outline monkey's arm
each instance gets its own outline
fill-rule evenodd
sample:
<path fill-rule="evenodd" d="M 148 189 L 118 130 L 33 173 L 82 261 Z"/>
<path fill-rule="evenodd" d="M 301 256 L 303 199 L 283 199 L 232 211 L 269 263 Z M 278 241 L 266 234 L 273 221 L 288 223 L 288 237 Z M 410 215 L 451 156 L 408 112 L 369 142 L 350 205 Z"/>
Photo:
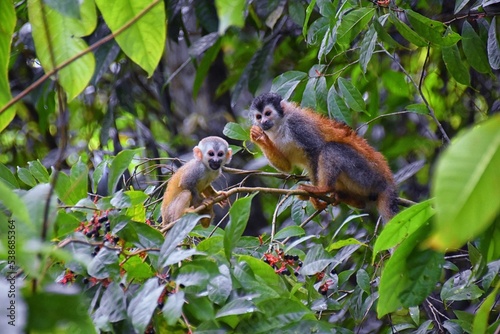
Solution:
<path fill-rule="evenodd" d="M 291 162 L 288 159 L 280 150 L 278 150 L 274 144 L 264 132 L 262 129 L 254 125 L 250 131 L 250 137 L 251 141 L 258 145 L 261 149 L 272 165 L 279 170 L 285 172 L 290 172 L 292 168 Z"/>

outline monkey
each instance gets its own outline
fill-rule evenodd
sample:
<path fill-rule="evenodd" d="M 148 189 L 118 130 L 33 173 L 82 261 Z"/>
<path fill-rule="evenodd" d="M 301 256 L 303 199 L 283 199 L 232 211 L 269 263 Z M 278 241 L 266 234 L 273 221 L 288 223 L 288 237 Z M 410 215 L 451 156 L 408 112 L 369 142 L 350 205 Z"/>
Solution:
<path fill-rule="evenodd" d="M 275 168 L 283 172 L 290 172 L 295 165 L 306 171 L 312 184 L 301 184 L 298 188 L 314 195 L 330 195 L 335 205 L 342 202 L 354 208 L 363 209 L 374 202 L 385 223 L 399 211 L 397 199 L 397 190 L 392 173 L 384 156 L 369 145 L 366 140 L 358 135 L 347 125 L 319 114 L 310 109 L 302 108 L 295 103 L 284 100 L 280 95 L 273 93 L 266 93 L 254 98 L 249 111 L 253 124 L 250 130 L 250 140 L 257 145 Z M 316 209 L 324 209 L 329 204 L 316 198 L 310 197 L 310 201 Z M 300 199 L 307 200 L 309 196 L 301 196 Z"/>
<path fill-rule="evenodd" d="M 229 146 L 226 140 L 216 136 L 211 136 L 203 139 L 193 149 L 193 159 L 189 161 L 177 170 L 170 179 L 164 194 L 161 208 L 162 222 L 163 226 L 169 226 L 184 214 L 205 203 L 208 198 L 217 196 L 220 192 L 215 191 L 211 184 L 216 179 L 220 176 L 222 167 L 230 162 L 232 157 L 232 150 Z M 214 215 L 211 206 L 199 213 L 209 214 L 211 218 L 202 218 L 201 223 L 204 228 L 208 227 Z"/>

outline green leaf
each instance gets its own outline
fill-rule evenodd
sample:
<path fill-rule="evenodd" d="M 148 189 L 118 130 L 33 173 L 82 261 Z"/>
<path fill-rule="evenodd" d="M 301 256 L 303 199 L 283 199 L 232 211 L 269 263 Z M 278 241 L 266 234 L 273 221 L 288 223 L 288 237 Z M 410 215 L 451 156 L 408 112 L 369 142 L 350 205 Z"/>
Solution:
<path fill-rule="evenodd" d="M 251 206 L 251 202 L 255 195 L 255 194 L 247 197 L 241 198 L 234 202 L 229 212 L 230 221 L 225 229 L 224 242 L 224 251 L 227 259 L 231 259 L 231 254 L 247 225 L 250 213 Z"/>
<path fill-rule="evenodd" d="M 275 78 L 272 83 L 271 92 L 275 92 L 283 97 L 283 99 L 288 100 L 299 83 L 307 77 L 307 75 L 305 72 L 295 71 L 288 71 Z"/>
<path fill-rule="evenodd" d="M 460 56 L 460 53 L 457 45 L 453 45 L 451 46 L 446 46 L 442 47 L 442 57 L 447 69 L 451 74 L 456 81 L 464 85 L 470 86 L 470 76 L 468 67 L 464 64 Z"/>
<path fill-rule="evenodd" d="M 52 235 L 52 229 L 56 216 L 56 211 L 57 201 L 55 196 L 51 196 L 49 200 L 50 190 L 51 186 L 48 184 L 38 184 L 27 192 L 22 198 L 25 204 L 25 207 L 29 215 L 36 235 L 42 235 L 42 229 L 46 229 L 45 233 L 48 236 Z M 47 202 L 48 200 L 49 204 L 47 207 Z M 45 212 L 47 208 L 49 212 Z M 46 224 L 44 224 L 44 220 L 46 220 Z"/>
<path fill-rule="evenodd" d="M 109 168 L 108 183 L 108 193 L 110 194 L 114 193 L 117 186 L 123 173 L 127 170 L 135 155 L 139 153 L 143 149 L 134 149 L 132 150 L 124 150 L 118 153 L 111 163 Z"/>
<path fill-rule="evenodd" d="M 272 298 L 256 303 L 257 307 L 260 312 L 254 312 L 251 317 L 243 319 L 236 329 L 236 332 L 241 333 L 278 333 L 277 329 L 282 329 L 289 325 L 299 323 L 305 320 L 315 320 L 314 315 L 310 309 L 297 300 L 286 298 Z"/>
<path fill-rule="evenodd" d="M 352 122 L 351 112 L 344 102 L 344 100 L 336 93 L 334 85 L 332 85 L 328 93 L 327 99 L 329 115 L 337 120 L 345 123 L 351 126 Z"/>
<path fill-rule="evenodd" d="M 73 190 L 73 186 L 71 182 L 70 177 L 66 174 L 64 172 L 60 171 L 58 175 L 57 181 L 55 187 L 55 192 L 61 202 L 67 205 L 74 205 L 83 198 L 76 196 L 76 194 Z M 56 172 L 52 169 L 52 176 Z M 86 197 L 86 193 L 85 195 L 84 199 Z"/>
<path fill-rule="evenodd" d="M 94 30 L 97 22 L 97 18 L 93 1 L 89 0 L 84 1 L 81 6 L 81 19 L 76 19 L 62 14 L 58 11 L 44 4 L 42 0 L 28 0 L 28 12 L 30 21 L 32 28 L 32 35 L 34 40 L 37 56 L 46 72 L 52 71 L 55 67 L 60 65 L 88 48 L 87 44 L 81 37 L 88 35 Z M 67 93 L 69 101 L 73 99 L 83 91 L 88 84 L 94 72 L 95 64 L 95 60 L 92 53 L 87 53 L 59 71 L 56 78 Z"/>
<path fill-rule="evenodd" d="M 441 291 L 440 296 L 443 301 L 452 301 L 473 300 L 478 298 L 484 293 L 478 286 L 471 282 L 472 276 L 472 270 L 465 270 L 448 279 L 443 285 Z"/>
<path fill-rule="evenodd" d="M 237 140 L 242 140 L 242 141 L 250 139 L 249 138 L 249 133 L 248 129 L 243 128 L 240 124 L 232 122 L 228 122 L 224 127 L 223 132 L 223 134 L 229 138 Z"/>
<path fill-rule="evenodd" d="M 34 160 L 36 161 L 32 161 L 28 162 L 29 170 L 32 175 L 36 178 L 39 183 L 48 183 L 49 181 L 49 174 L 46 168 L 41 164 L 39 160 Z"/>
<path fill-rule="evenodd" d="M 176 222 L 171 230 L 167 234 L 164 242 L 160 250 L 160 256 L 158 262 L 158 267 L 163 267 L 165 262 L 168 261 L 170 255 L 176 250 L 178 246 L 187 236 L 197 224 L 201 218 L 206 217 L 206 214 L 205 216 L 189 213 L 183 216 Z"/>
<path fill-rule="evenodd" d="M 166 24 L 165 7 L 162 1 L 154 0 L 96 0 L 96 4 L 101 12 L 106 23 L 113 33 L 117 33 L 122 27 L 133 19 L 139 16 L 141 12 L 149 8 L 146 14 L 141 17 L 132 25 L 115 37 L 116 41 L 120 47 L 129 58 L 144 69 L 148 73 L 148 77 L 152 75 L 160 60 L 163 53 L 166 41 Z"/>
<path fill-rule="evenodd" d="M 429 112 L 425 104 L 421 103 L 417 104 L 413 104 L 407 105 L 404 109 L 408 111 L 414 112 L 418 114 L 427 115 Z"/>
<path fill-rule="evenodd" d="M 97 254 L 88 265 L 87 270 L 89 275 L 98 279 L 111 278 L 112 281 L 119 277 L 120 273 L 119 259 L 116 251 L 109 249 L 105 247 L 102 247 Z"/>
<path fill-rule="evenodd" d="M 131 300 L 127 310 L 128 315 L 136 332 L 140 333 L 144 333 L 158 304 L 158 299 L 162 293 L 165 287 L 163 285 L 159 285 L 158 278 L 155 277 L 148 280 L 142 287 L 142 288 Z"/>
<path fill-rule="evenodd" d="M 389 221 L 380 234 L 376 241 L 374 246 L 372 264 L 374 261 L 376 256 L 380 251 L 387 250 L 396 246 L 401 243 L 424 225 L 429 224 L 429 220 L 434 216 L 435 212 L 431 205 L 433 200 L 428 200 L 412 206 L 399 213 Z"/>
<path fill-rule="evenodd" d="M 8 187 L 12 189 L 15 189 L 19 188 L 19 184 L 17 180 L 11 170 L 4 165 L 0 163 L 0 180 L 5 183 Z"/>
<path fill-rule="evenodd" d="M 11 100 L 10 86 L 9 82 L 8 73 L 10 53 L 10 49 L 16 23 L 16 15 L 13 1 L 1 1 L 0 4 L 0 109 Z M 15 107 L 11 107 L 0 114 L 0 132 L 4 130 L 13 119 L 15 115 Z"/>
<path fill-rule="evenodd" d="M 21 167 L 17 167 L 17 175 L 22 182 L 31 187 L 34 187 L 37 183 L 35 179 L 32 175 L 27 168 Z"/>
<path fill-rule="evenodd" d="M 500 211 L 500 187 L 491 186 L 498 183 L 498 171 L 500 167 L 500 115 L 495 115 L 485 122 L 478 124 L 475 128 L 465 131 L 458 136 L 441 156 L 438 162 L 431 189 L 435 200 L 437 214 L 434 233 L 430 241 L 431 246 L 443 251 L 449 248 L 459 248 L 469 240 L 473 239 L 488 228 Z"/>
<path fill-rule="evenodd" d="M 302 31 L 304 37 L 307 37 L 308 29 L 308 23 L 311 15 L 314 9 L 316 2 L 316 0 L 312 0 L 308 5 L 306 9 L 304 22 L 303 26 Z"/>
<path fill-rule="evenodd" d="M 406 262 L 406 271 L 412 283 L 404 290 L 400 292 L 399 299 L 404 307 L 417 306 L 423 302 L 434 289 L 441 276 L 442 270 L 442 266 L 444 262 L 444 258 L 443 254 L 430 250 L 414 250 L 408 258 Z"/>
<path fill-rule="evenodd" d="M 455 3 L 454 14 L 456 14 L 470 2 L 472 1 L 470 0 L 457 0 Z"/>
<path fill-rule="evenodd" d="M 221 318 L 226 316 L 235 315 L 240 315 L 255 312 L 256 308 L 253 302 L 246 297 L 238 298 L 231 301 L 223 306 L 217 313 L 215 318 Z"/>
<path fill-rule="evenodd" d="M 329 245 L 326 249 L 327 252 L 331 252 L 331 251 L 340 249 L 347 246 L 354 245 L 361 245 L 365 246 L 367 245 L 363 243 L 354 238 L 347 238 L 349 239 L 341 240 L 337 241 Z"/>
<path fill-rule="evenodd" d="M 337 34 L 337 43 L 343 47 L 347 47 L 369 23 L 375 12 L 375 8 L 359 8 L 349 12 L 349 13 L 342 17 L 340 26 L 338 27 Z"/>
<path fill-rule="evenodd" d="M 485 46 L 481 39 L 474 30 L 472 26 L 465 20 L 463 24 L 462 31 L 462 47 L 465 55 L 469 64 L 477 71 L 481 73 L 490 73 L 491 69 L 489 65 L 488 58 Z"/>
<path fill-rule="evenodd" d="M 83 296 L 75 291 L 65 287 L 60 287 L 61 293 L 47 292 L 41 292 L 31 295 L 25 297 L 27 311 L 27 320 L 26 329 L 31 332 L 47 332 L 55 333 L 64 332 L 97 333 L 94 326 L 87 311 L 87 302 Z M 71 305 L 80 305 L 80 307 L 68 307 Z"/>
<path fill-rule="evenodd" d="M 177 284 L 185 286 L 185 287 L 196 286 L 204 288 L 207 286 L 210 276 L 208 271 L 202 266 L 198 265 L 194 265 L 191 263 L 186 263 L 180 267 L 178 274 L 175 278 L 175 281 Z"/>
<path fill-rule="evenodd" d="M 306 84 L 305 90 L 304 90 L 301 102 L 301 107 L 304 108 L 309 108 L 314 109 L 316 106 L 316 100 L 315 87 L 318 80 L 317 78 L 309 78 Z"/>
<path fill-rule="evenodd" d="M 301 236 L 305 234 L 305 233 L 304 229 L 299 226 L 291 225 L 293 226 L 288 226 L 278 231 L 274 237 L 275 240 L 279 240 L 291 237 Z"/>
<path fill-rule="evenodd" d="M 454 32 L 441 22 L 430 19 L 418 13 L 409 9 L 405 11 L 408 19 L 417 34 L 426 39 L 432 43 L 442 46 L 451 46 L 456 44 L 460 39 L 460 35 Z"/>
<path fill-rule="evenodd" d="M 98 185 L 104 174 L 106 168 L 108 164 L 108 159 L 104 159 L 96 166 L 94 166 L 94 171 L 92 174 L 92 191 L 97 194 Z"/>
<path fill-rule="evenodd" d="M 185 295 L 184 291 L 178 291 L 177 293 L 169 294 L 165 304 L 162 309 L 162 313 L 164 317 L 167 322 L 167 324 L 171 326 L 175 324 L 182 315 L 182 309 L 184 302 Z"/>
<path fill-rule="evenodd" d="M 497 25 L 496 20 L 496 16 L 494 16 L 490 24 L 488 32 L 488 40 L 487 44 L 488 58 L 490 66 L 495 70 L 500 69 L 500 44 L 499 40 L 500 36 L 498 34 L 498 29 L 500 29 L 500 25 Z"/>
<path fill-rule="evenodd" d="M 441 263 L 443 260 L 443 255 L 434 252 L 430 250 L 421 250 L 419 245 L 428 236 L 430 229 L 428 225 L 423 225 L 407 237 L 398 247 L 386 263 L 381 275 L 379 290 L 379 300 L 377 306 L 377 313 L 379 318 L 391 312 L 395 311 L 402 306 L 415 306 L 425 299 L 435 286 L 438 277 L 437 272 L 441 272 Z M 425 268 L 428 272 L 423 274 L 419 271 L 411 268 L 416 265 L 420 269 Z"/>
<path fill-rule="evenodd" d="M 365 292 L 369 294 L 371 293 L 371 289 L 370 278 L 368 274 L 364 269 L 361 269 L 357 271 L 356 276 L 356 281 L 358 286 Z"/>
<path fill-rule="evenodd" d="M 112 323 L 120 321 L 126 319 L 126 307 L 127 309 L 125 293 L 120 284 L 115 282 L 111 282 L 106 288 L 102 294 L 102 296 L 99 301 L 99 306 L 93 315 L 95 319 L 99 319 L 99 324 L 102 324 L 102 322 L 107 321 Z M 124 265 L 125 265 L 129 262 L 127 261 Z M 104 330 L 103 328 L 100 329 Z"/>
<path fill-rule="evenodd" d="M 400 34 L 407 40 L 415 45 L 419 47 L 422 47 L 427 46 L 427 42 L 418 34 L 409 27 L 404 23 L 391 11 L 390 15 L 390 19 L 392 23 L 393 23 Z"/>
<path fill-rule="evenodd" d="M 347 105 L 352 109 L 357 112 L 366 112 L 366 106 L 362 96 L 358 89 L 348 80 L 340 77 L 338 81 L 339 88 L 344 99 Z"/>
<path fill-rule="evenodd" d="M 18 228 L 21 227 L 20 231 L 24 231 L 27 229 L 31 229 L 32 226 L 30 217 L 27 209 L 25 204 L 19 196 L 3 182 L 0 182 L 0 202 L 6 209 L 12 213 L 12 218 L 16 221 Z"/>
<path fill-rule="evenodd" d="M 230 26 L 243 27 L 244 23 L 245 4 L 245 0 L 215 0 L 215 4 L 217 11 L 219 19 L 219 26 L 218 31 L 220 35 L 224 35 L 225 32 Z"/>
<path fill-rule="evenodd" d="M 82 162 L 81 158 L 79 158 L 78 162 L 71 167 L 70 176 L 70 180 L 72 187 L 73 196 L 80 199 L 87 197 L 88 189 L 88 176 L 89 170 L 86 164 Z"/>
<path fill-rule="evenodd" d="M 164 237 L 159 230 L 152 227 L 145 223 L 141 222 L 136 222 L 128 220 L 123 218 L 123 216 L 119 216 L 118 219 L 123 219 L 115 223 L 115 218 L 111 217 L 113 225 L 112 233 L 132 244 L 136 247 L 143 248 L 160 248 L 164 241 Z"/>
<path fill-rule="evenodd" d="M 52 8 L 58 11 L 62 14 L 73 18 L 79 19 L 81 16 L 80 17 L 80 12 L 79 1 L 77 0 L 68 0 L 64 1 L 52 0 L 43 0 L 43 2 Z"/>
<path fill-rule="evenodd" d="M 313 275 L 324 270 L 329 264 L 333 262 L 333 258 L 325 251 L 321 245 L 314 245 L 307 253 L 305 258 L 303 262 L 303 265 L 300 271 L 302 275 Z"/>
<path fill-rule="evenodd" d="M 75 231 L 75 230 L 80 224 L 80 220 L 75 217 L 74 215 L 66 213 L 64 210 L 60 210 L 57 212 L 57 216 L 55 220 L 54 233 L 54 237 L 61 240 L 65 236 Z"/>
<path fill-rule="evenodd" d="M 495 303 L 500 287 L 500 283 L 498 283 L 493 291 L 487 297 L 479 308 L 474 318 L 473 325 L 473 329 L 472 334 L 477 334 L 486 333 L 487 327 L 488 329 L 488 324 L 490 313 Z"/>
<path fill-rule="evenodd" d="M 391 47 L 404 48 L 404 46 L 403 46 L 394 40 L 391 35 L 387 32 L 383 25 L 389 17 L 389 14 L 387 14 L 380 16 L 377 20 L 373 20 L 373 24 L 376 31 L 380 40 L 386 43 Z"/>
<path fill-rule="evenodd" d="M 377 39 L 377 33 L 373 24 L 368 30 L 363 38 L 361 42 L 360 53 L 360 64 L 364 74 L 366 72 L 368 64 L 371 59 L 376 45 Z M 374 20 L 377 21 L 379 20 Z"/>

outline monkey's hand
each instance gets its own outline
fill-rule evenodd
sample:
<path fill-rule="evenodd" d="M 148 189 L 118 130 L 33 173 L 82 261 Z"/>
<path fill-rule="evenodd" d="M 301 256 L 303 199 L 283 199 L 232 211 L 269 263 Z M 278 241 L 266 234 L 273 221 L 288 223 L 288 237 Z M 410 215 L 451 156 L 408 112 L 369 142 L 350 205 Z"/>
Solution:
<path fill-rule="evenodd" d="M 268 141 L 268 137 L 260 127 L 253 125 L 250 130 L 250 137 L 251 141 L 255 143 L 262 144 L 266 143 Z"/>

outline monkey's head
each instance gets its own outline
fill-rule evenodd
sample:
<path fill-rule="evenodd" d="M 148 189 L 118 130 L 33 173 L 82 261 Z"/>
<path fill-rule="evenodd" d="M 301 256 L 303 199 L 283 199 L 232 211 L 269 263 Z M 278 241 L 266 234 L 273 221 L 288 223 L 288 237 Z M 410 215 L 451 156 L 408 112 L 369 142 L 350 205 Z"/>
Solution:
<path fill-rule="evenodd" d="M 214 170 L 218 170 L 224 165 L 230 162 L 232 157 L 232 150 L 224 139 L 216 136 L 212 136 L 204 138 L 200 141 L 198 145 L 194 147 L 193 151 L 195 159 L 200 161 L 208 168 Z"/>
<path fill-rule="evenodd" d="M 253 125 L 259 126 L 261 128 L 265 131 L 270 130 L 281 122 L 284 114 L 282 104 L 283 98 L 279 95 L 275 93 L 265 93 L 255 98 L 252 103 L 250 109 L 250 113 L 252 120 Z"/>

